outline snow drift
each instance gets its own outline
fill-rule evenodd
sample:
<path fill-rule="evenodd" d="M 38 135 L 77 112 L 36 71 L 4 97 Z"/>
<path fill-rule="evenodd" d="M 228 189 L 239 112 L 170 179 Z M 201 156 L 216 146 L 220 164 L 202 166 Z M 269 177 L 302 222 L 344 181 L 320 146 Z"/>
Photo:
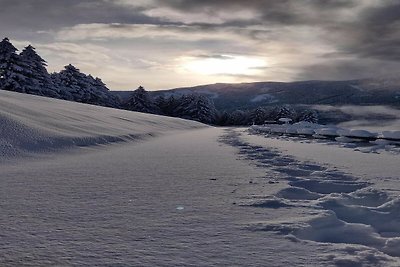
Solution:
<path fill-rule="evenodd" d="M 201 123 L 179 119 L 114 109 L 48 98 L 5 91 L 0 91 L 0 157 L 7 157 L 19 155 L 28 152 L 41 152 L 77 146 L 85 146 L 141 139 L 166 133 L 171 131 L 207 127 Z"/>

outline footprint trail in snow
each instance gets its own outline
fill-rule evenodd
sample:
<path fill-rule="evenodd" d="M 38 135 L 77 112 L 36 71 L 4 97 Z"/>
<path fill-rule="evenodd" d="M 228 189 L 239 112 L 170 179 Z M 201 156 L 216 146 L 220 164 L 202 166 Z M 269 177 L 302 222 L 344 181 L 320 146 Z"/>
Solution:
<path fill-rule="evenodd" d="M 287 209 L 289 213 L 294 209 L 306 209 L 310 211 L 305 216 L 293 217 L 284 221 L 256 223 L 248 229 L 253 230 L 270 231 L 285 235 L 295 241 L 304 240 L 326 243 L 361 245 L 380 252 L 391 257 L 400 257 L 400 198 L 391 198 L 387 193 L 373 188 L 373 184 L 365 182 L 360 179 L 332 168 L 322 166 L 312 163 L 299 161 L 294 158 L 283 155 L 277 150 L 247 143 L 240 138 L 240 133 L 229 128 L 221 139 L 223 143 L 228 144 L 239 149 L 239 155 L 243 158 L 250 161 L 254 164 L 276 174 L 268 183 L 280 183 L 285 185 L 274 194 L 250 200 L 250 203 L 244 203 L 243 206 L 270 208 L 274 212 L 278 209 Z"/>

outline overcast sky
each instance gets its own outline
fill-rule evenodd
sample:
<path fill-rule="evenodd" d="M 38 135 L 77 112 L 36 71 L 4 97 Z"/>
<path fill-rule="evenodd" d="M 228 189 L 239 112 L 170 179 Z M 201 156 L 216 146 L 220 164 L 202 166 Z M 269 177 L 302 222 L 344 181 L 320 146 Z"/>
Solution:
<path fill-rule="evenodd" d="M 313 79 L 336 80 L 399 74 L 400 60 L 400 0 L 390 0 L 82 0 L 0 0 L 0 38 L 7 37 L 20 49 L 29 43 L 33 44 L 41 56 L 48 61 L 49 71 L 60 71 L 64 65 L 71 63 L 85 72 L 101 78 L 112 89 L 134 89 L 140 85 L 152 90 L 221 82 L 280 81 L 308 80 Z"/>

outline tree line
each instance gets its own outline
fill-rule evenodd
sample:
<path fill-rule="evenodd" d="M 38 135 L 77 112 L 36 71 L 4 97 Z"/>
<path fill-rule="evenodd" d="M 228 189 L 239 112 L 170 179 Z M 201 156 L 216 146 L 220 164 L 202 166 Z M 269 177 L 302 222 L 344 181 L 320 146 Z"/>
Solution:
<path fill-rule="evenodd" d="M 285 117 L 290 118 L 294 121 L 304 120 L 314 122 L 318 121 L 318 116 L 314 110 L 296 110 L 288 106 L 266 107 L 260 107 L 253 110 L 238 110 L 231 112 L 218 111 L 215 107 L 213 101 L 204 95 L 192 93 L 192 94 L 161 96 L 155 98 L 141 86 L 137 90 L 133 91 L 127 100 L 123 100 L 112 93 L 100 78 L 84 74 L 77 68 L 70 64 L 66 66 L 60 72 L 48 73 L 46 61 L 36 53 L 34 46 L 28 45 L 18 54 L 16 49 L 7 37 L 0 42 L 0 89 L 55 98 L 134 111 L 155 114 L 178 117 L 216 125 L 241 125 L 262 124 L 268 121 L 275 121 L 280 118 Z"/>

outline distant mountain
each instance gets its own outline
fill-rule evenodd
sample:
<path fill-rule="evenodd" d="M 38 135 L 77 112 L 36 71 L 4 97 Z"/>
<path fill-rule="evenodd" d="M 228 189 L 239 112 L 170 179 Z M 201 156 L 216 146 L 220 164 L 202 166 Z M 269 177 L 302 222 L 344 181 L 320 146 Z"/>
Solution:
<path fill-rule="evenodd" d="M 371 79 L 340 81 L 306 81 L 285 83 L 283 82 L 263 82 L 232 84 L 222 83 L 157 91 L 151 92 L 154 98 L 162 95 L 166 97 L 173 95 L 178 96 L 192 93 L 196 93 L 206 95 L 213 100 L 217 109 L 230 111 L 238 109 L 252 109 L 258 106 L 269 106 L 290 104 L 291 105 L 331 105 L 335 106 L 348 105 L 388 105 L 396 108 L 400 108 L 400 79 L 390 78 L 392 79 Z M 129 97 L 129 93 L 123 92 L 113 92 L 121 98 Z"/>

